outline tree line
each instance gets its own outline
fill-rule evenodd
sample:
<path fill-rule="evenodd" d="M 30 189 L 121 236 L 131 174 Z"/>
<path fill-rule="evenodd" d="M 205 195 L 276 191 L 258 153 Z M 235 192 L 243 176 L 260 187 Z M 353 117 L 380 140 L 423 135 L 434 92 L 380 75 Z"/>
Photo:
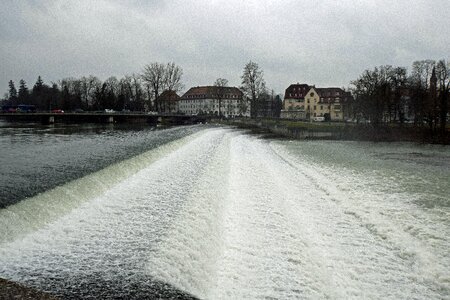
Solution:
<path fill-rule="evenodd" d="M 418 126 L 427 126 L 434 132 L 441 131 L 445 133 L 448 116 L 448 100 L 450 93 L 450 62 L 429 60 L 414 61 L 409 75 L 406 68 L 387 65 L 364 71 L 356 80 L 351 82 L 352 86 L 351 90 L 354 97 L 352 108 L 354 117 L 369 120 L 375 126 L 393 122 L 411 122 Z"/>
<path fill-rule="evenodd" d="M 38 110 L 45 111 L 55 108 L 71 111 L 77 110 L 94 111 L 106 109 L 140 111 L 162 109 L 159 100 L 159 96 L 163 91 L 168 89 L 178 92 L 182 89 L 181 77 L 183 72 L 181 68 L 174 63 L 152 63 L 145 66 L 141 74 L 126 75 L 121 78 L 112 76 L 103 81 L 92 75 L 79 78 L 68 77 L 47 85 L 39 75 L 31 91 L 24 80 L 20 80 L 18 89 L 13 81 L 9 80 L 9 89 L 2 102 L 6 105 L 16 105 L 23 104 L 34 105 Z"/>
<path fill-rule="evenodd" d="M 18 91 L 13 81 L 9 80 L 9 89 L 2 102 L 7 105 L 17 105 L 21 104 L 34 105 L 37 110 L 44 111 L 56 108 L 71 111 L 77 110 L 94 111 L 108 109 L 138 111 L 148 110 L 162 112 L 165 108 L 160 97 L 163 92 L 167 90 L 179 93 L 184 87 L 181 81 L 183 71 L 181 67 L 172 62 L 167 64 L 156 62 L 145 65 L 140 74 L 125 75 L 122 79 L 114 76 L 108 78 L 104 81 L 93 75 L 76 78 L 70 77 L 62 79 L 49 85 L 43 82 L 40 75 L 30 91 L 24 79 L 20 79 Z M 244 100 L 240 104 L 245 111 L 249 107 L 251 117 L 279 117 L 282 104 L 280 95 L 275 96 L 267 89 L 262 70 L 257 63 L 251 61 L 244 66 L 240 88 L 244 94 Z M 218 78 L 213 84 L 218 90 L 217 96 L 221 107 L 223 88 L 228 85 L 228 79 Z"/>

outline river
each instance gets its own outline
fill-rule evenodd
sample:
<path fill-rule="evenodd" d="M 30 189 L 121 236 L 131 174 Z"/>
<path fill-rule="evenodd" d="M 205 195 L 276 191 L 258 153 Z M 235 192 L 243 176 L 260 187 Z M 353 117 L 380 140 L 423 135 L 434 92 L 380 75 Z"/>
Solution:
<path fill-rule="evenodd" d="M 0 125 L 1 208 L 0 213 L 0 276 L 69 299 L 92 299 L 172 297 L 210 299 L 362 299 L 449 299 L 450 289 L 450 150 L 448 146 L 420 145 L 409 143 L 382 143 L 331 141 L 298 141 L 270 139 L 234 129 L 202 125 L 155 130 L 150 128 L 119 128 L 115 125 L 103 127 L 41 127 Z"/>

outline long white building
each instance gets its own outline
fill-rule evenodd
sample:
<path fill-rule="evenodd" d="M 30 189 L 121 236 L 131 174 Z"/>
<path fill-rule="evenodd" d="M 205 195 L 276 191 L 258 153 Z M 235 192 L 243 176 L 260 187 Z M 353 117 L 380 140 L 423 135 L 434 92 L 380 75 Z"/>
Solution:
<path fill-rule="evenodd" d="M 238 88 L 234 87 L 199 86 L 190 88 L 178 101 L 178 111 L 187 115 L 207 114 L 214 115 L 219 115 L 219 103 L 221 103 L 220 108 L 220 114 L 226 117 L 245 116 L 250 116 L 250 109 L 248 101 L 245 98 L 242 92 Z"/>

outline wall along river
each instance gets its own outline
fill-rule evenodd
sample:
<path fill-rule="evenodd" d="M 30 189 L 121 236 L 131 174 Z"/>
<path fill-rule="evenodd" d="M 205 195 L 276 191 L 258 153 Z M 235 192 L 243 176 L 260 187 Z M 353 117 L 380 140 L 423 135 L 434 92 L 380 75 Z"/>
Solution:
<path fill-rule="evenodd" d="M 68 134 L 52 129 L 33 130 L 2 128 L 2 175 L 2 189 L 10 189 L 16 179 L 23 187 L 12 193 L 2 193 L 3 207 L 0 211 L 0 277 L 48 292 L 66 299 L 77 298 L 92 299 L 169 297 L 211 299 L 293 299 L 304 298 L 361 299 L 448 299 L 450 294 L 450 147 L 398 143 L 376 143 L 336 141 L 297 141 L 266 139 L 234 129 L 203 126 L 193 126 L 158 130 L 117 130 L 112 127 Z M 12 156 L 34 162 L 30 165 L 18 163 L 16 170 L 9 162 Z M 42 181 L 47 181 L 44 190 L 39 190 Z M 49 151 L 56 154 L 49 159 Z"/>

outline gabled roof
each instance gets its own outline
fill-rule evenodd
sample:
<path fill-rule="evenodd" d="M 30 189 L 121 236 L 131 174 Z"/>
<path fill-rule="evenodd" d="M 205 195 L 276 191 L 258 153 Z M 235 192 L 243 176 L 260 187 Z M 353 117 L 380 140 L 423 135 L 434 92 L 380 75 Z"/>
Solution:
<path fill-rule="evenodd" d="M 284 98 L 297 99 L 304 99 L 307 93 L 313 86 L 311 86 L 307 84 L 302 84 L 296 83 L 298 84 L 292 84 L 286 89 Z"/>
<path fill-rule="evenodd" d="M 343 96 L 344 92 L 341 88 L 329 87 L 331 88 L 315 88 L 320 97 L 339 97 L 341 98 Z"/>
<path fill-rule="evenodd" d="M 237 98 L 241 98 L 243 96 L 243 92 L 236 87 L 226 87 L 206 86 L 200 86 L 196 87 L 191 87 L 181 98 L 182 100 L 189 99 L 213 99 L 217 97 L 216 95 L 221 91 L 225 97 L 232 95 L 237 96 Z"/>
<path fill-rule="evenodd" d="M 172 102 L 177 101 L 181 98 L 180 97 L 175 91 L 168 90 L 165 90 L 159 97 L 160 101 L 167 101 Z"/>
<path fill-rule="evenodd" d="M 339 102 L 347 102 L 353 99 L 353 98 L 350 92 L 345 91 L 341 88 L 332 87 L 328 88 L 314 88 L 318 94 L 320 98 L 320 102 L 324 102 L 328 103 L 335 102 L 339 100 Z"/>

